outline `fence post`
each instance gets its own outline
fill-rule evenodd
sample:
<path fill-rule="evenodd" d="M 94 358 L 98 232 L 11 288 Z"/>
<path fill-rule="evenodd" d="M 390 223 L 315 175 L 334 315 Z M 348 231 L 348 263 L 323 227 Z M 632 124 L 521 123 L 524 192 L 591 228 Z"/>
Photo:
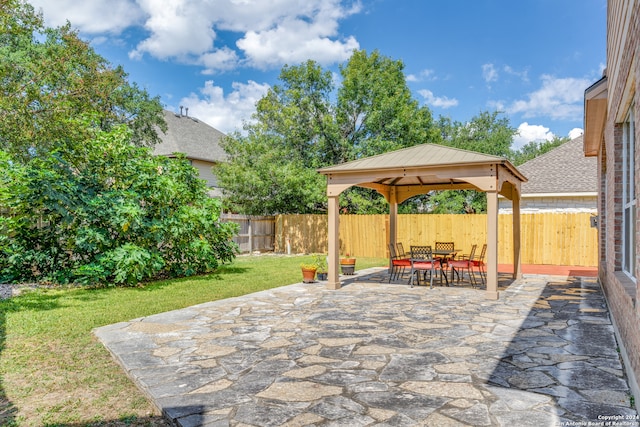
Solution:
<path fill-rule="evenodd" d="M 248 236 L 249 242 L 248 240 L 249 250 L 249 254 L 253 254 L 253 241 L 252 224 L 252 220 L 249 216 L 248 221 Z"/>

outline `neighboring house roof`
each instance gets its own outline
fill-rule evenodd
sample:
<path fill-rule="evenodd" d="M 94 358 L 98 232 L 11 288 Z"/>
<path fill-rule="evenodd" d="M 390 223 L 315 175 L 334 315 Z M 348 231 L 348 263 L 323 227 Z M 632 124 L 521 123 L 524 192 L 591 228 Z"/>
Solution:
<path fill-rule="evenodd" d="M 522 195 L 533 194 L 591 193 L 596 194 L 598 190 L 597 177 L 597 157 L 584 157 L 583 146 L 583 137 L 581 136 L 569 141 L 540 156 L 526 162 L 517 168 L 528 178 L 528 182 L 522 184 Z"/>
<path fill-rule="evenodd" d="M 164 110 L 164 116 L 168 128 L 166 133 L 158 132 L 161 142 L 154 147 L 154 154 L 169 156 L 176 152 L 184 153 L 187 158 L 212 162 L 224 161 L 226 158 L 226 154 L 218 142 L 226 135 L 194 117 L 179 114 Z"/>

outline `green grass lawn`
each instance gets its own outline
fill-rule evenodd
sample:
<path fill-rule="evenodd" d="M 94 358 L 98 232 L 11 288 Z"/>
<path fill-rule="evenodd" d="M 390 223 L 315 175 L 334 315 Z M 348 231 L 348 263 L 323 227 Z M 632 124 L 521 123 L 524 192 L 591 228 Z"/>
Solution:
<path fill-rule="evenodd" d="M 107 351 L 93 336 L 91 330 L 97 327 L 216 300 L 232 297 L 299 282 L 302 278 L 299 264 L 312 262 L 312 256 L 240 256 L 231 264 L 225 265 L 210 275 L 149 283 L 138 287 L 89 289 L 39 289 L 8 300 L 0 300 L 0 426 L 162 426 L 166 425 L 155 409 L 126 376 Z M 357 269 L 386 265 L 388 260 L 381 258 L 358 258 Z"/>

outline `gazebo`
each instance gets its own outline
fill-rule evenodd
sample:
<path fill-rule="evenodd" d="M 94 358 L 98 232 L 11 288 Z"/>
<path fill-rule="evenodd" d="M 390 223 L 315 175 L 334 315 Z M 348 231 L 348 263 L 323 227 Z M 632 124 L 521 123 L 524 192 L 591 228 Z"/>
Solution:
<path fill-rule="evenodd" d="M 486 256 L 487 276 L 486 298 L 493 299 L 499 298 L 497 287 L 498 194 L 512 201 L 513 209 L 513 246 L 514 278 L 521 278 L 520 241 L 520 203 L 521 183 L 528 180 L 507 159 L 495 156 L 433 144 L 423 144 L 320 169 L 319 173 L 327 176 L 328 214 L 328 289 L 339 289 L 341 285 L 338 272 L 339 256 L 339 194 L 353 186 L 371 188 L 383 195 L 390 205 L 389 228 L 390 243 L 395 244 L 397 240 L 397 218 L 398 204 L 414 196 L 427 193 L 433 190 L 461 190 L 472 189 L 487 193 L 487 252 Z"/>

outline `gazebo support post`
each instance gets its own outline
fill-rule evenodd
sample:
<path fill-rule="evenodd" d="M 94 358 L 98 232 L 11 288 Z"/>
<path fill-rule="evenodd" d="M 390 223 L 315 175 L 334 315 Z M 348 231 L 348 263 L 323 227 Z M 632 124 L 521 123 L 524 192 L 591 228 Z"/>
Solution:
<path fill-rule="evenodd" d="M 498 257 L 497 249 L 498 231 L 498 195 L 497 191 L 487 191 L 487 252 L 486 256 L 487 264 L 487 277 L 486 298 L 496 300 L 499 298 L 497 287 L 498 281 L 497 275 Z"/>
<path fill-rule="evenodd" d="M 389 243 L 395 247 L 397 240 L 397 236 L 398 210 L 398 206 L 395 187 L 390 191 L 389 202 Z M 389 262 L 389 268 L 391 272 L 392 265 L 391 256 Z"/>
<path fill-rule="evenodd" d="M 513 269 L 514 272 L 513 277 L 515 279 L 522 279 L 521 254 L 521 228 L 520 205 L 520 196 L 519 193 L 513 198 L 512 203 L 513 220 L 512 221 L 513 247 L 513 262 L 514 260 Z"/>
<path fill-rule="evenodd" d="M 337 290 L 341 288 L 341 284 L 339 278 L 339 205 L 339 195 L 333 196 L 329 195 L 328 200 L 328 276 L 327 289 Z"/>

